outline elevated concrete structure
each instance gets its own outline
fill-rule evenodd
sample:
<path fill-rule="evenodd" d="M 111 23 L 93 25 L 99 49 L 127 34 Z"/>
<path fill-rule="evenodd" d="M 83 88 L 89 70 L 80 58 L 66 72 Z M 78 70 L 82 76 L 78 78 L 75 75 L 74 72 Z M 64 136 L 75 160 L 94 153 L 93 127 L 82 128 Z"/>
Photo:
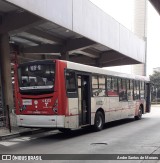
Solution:
<path fill-rule="evenodd" d="M 151 3 L 155 8 L 160 15 L 160 1 L 158 0 L 149 0 Z"/>
<path fill-rule="evenodd" d="M 9 0 L 5 0 L 19 7 L 14 11 L 14 15 L 18 16 L 19 22 L 16 21 L 15 28 L 13 29 L 8 29 L 11 37 L 11 41 L 21 44 L 22 53 L 35 53 L 50 53 L 55 54 L 59 54 L 59 58 L 64 54 L 69 54 L 69 60 L 81 63 L 82 59 L 84 64 L 86 64 L 103 67 L 106 66 L 141 63 L 145 61 L 144 55 L 145 51 L 145 42 L 139 38 L 97 7 L 88 0 L 60 0 L 62 1 L 54 0 L 35 0 L 29 1 Z M 5 19 L 8 23 L 7 19 L 12 20 L 16 20 L 16 18 L 12 16 Z M 10 23 L 6 25 L 10 27 L 15 23 Z"/>

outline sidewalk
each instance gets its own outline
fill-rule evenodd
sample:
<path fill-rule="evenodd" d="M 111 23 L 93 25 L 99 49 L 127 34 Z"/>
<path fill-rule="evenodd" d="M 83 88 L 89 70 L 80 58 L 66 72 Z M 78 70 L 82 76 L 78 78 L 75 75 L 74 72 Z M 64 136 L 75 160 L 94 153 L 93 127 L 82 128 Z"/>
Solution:
<path fill-rule="evenodd" d="M 25 135 L 34 134 L 41 132 L 45 131 L 43 130 L 45 129 L 37 128 L 29 128 L 17 127 L 13 127 L 11 128 L 11 132 L 9 132 L 9 129 L 5 127 L 0 127 L 0 141 L 3 140 L 16 137 Z"/>

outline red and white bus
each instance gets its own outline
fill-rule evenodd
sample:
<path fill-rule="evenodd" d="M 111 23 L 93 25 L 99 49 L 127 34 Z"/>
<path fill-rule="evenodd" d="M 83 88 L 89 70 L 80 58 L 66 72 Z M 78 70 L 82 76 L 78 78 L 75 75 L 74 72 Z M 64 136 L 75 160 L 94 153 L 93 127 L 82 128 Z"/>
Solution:
<path fill-rule="evenodd" d="M 62 131 L 69 129 L 77 129 L 85 126 L 94 125 L 96 130 L 102 130 L 104 123 L 105 123 L 130 117 L 135 117 L 135 119 L 141 119 L 142 115 L 150 111 L 150 83 L 148 78 L 143 76 L 138 76 L 132 75 L 109 71 L 104 69 L 66 61 L 60 60 L 45 60 L 41 61 L 35 61 L 21 64 L 16 66 L 15 85 L 16 112 L 17 116 L 17 122 L 18 126 L 31 127 L 35 127 L 56 128 Z"/>

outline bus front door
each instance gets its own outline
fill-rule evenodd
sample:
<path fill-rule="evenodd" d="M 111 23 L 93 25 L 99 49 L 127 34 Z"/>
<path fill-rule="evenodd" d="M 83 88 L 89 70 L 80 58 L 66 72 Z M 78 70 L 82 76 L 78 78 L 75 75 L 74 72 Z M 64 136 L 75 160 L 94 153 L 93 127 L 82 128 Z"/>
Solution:
<path fill-rule="evenodd" d="M 78 81 L 78 103 L 79 107 L 78 105 L 79 111 L 79 126 L 81 126 L 86 125 L 91 123 L 91 96 L 90 89 L 91 91 L 90 84 L 90 76 L 88 75 L 83 75 L 79 74 L 77 75 Z"/>

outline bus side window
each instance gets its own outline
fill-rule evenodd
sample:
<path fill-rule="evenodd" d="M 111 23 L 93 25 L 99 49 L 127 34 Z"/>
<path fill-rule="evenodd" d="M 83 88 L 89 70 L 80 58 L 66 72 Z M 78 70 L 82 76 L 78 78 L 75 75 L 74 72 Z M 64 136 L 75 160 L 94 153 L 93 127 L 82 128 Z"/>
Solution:
<path fill-rule="evenodd" d="M 65 74 L 66 78 L 66 88 L 67 94 L 68 94 L 72 93 L 70 94 L 75 93 L 77 94 L 76 83 L 75 72 L 67 70 Z"/>
<path fill-rule="evenodd" d="M 117 78 L 113 77 L 112 78 L 112 87 L 114 94 L 114 96 L 118 96 L 118 89 Z"/>
<path fill-rule="evenodd" d="M 127 99 L 130 101 L 134 100 L 133 99 L 133 81 L 131 80 L 127 80 Z"/>
<path fill-rule="evenodd" d="M 137 99 L 140 99 L 140 81 L 137 81 Z"/>
<path fill-rule="evenodd" d="M 105 76 L 101 75 L 97 76 L 99 75 L 93 75 L 92 78 L 92 96 L 95 97 L 96 96 L 101 97 L 106 96 L 105 91 L 106 90 L 105 87 Z"/>
<path fill-rule="evenodd" d="M 144 81 L 141 81 L 140 84 L 140 99 L 144 99 L 145 98 L 144 91 L 145 93 L 145 88 Z"/>
<path fill-rule="evenodd" d="M 98 86 L 99 88 L 98 83 L 98 76 L 97 75 L 93 75 L 92 78 L 92 94 L 94 97 L 99 95 Z"/>
<path fill-rule="evenodd" d="M 134 81 L 134 100 L 138 100 L 140 97 L 140 82 L 138 81 Z"/>
<path fill-rule="evenodd" d="M 126 79 L 120 79 L 118 80 L 119 92 L 119 100 L 122 101 L 127 101 L 127 90 L 126 86 L 127 88 L 126 83 Z"/>
<path fill-rule="evenodd" d="M 118 96 L 118 88 L 117 85 L 118 87 L 117 82 L 117 78 L 113 77 L 108 77 L 107 75 L 107 95 L 110 96 Z"/>
<path fill-rule="evenodd" d="M 99 89 L 99 96 L 101 97 L 106 96 L 106 90 L 105 85 L 106 87 L 105 82 L 105 76 L 100 76 L 98 77 Z"/>

